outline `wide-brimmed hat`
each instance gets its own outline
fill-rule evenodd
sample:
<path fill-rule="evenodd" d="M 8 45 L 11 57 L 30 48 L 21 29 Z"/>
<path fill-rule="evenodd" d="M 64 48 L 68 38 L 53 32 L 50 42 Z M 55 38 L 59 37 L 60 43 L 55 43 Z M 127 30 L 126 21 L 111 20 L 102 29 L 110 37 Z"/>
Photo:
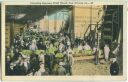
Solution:
<path fill-rule="evenodd" d="M 60 62 L 59 65 L 62 66 L 65 64 L 62 62 Z"/>

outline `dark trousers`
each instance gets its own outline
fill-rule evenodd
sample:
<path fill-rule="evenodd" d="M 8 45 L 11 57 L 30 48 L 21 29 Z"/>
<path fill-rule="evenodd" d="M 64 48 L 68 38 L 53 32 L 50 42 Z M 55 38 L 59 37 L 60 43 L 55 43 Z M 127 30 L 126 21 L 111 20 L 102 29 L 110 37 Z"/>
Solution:
<path fill-rule="evenodd" d="M 69 65 L 67 65 L 66 68 L 66 73 L 70 75 L 72 75 L 72 67 Z"/>
<path fill-rule="evenodd" d="M 96 65 L 100 63 L 99 62 L 98 52 L 97 52 L 93 55 L 95 56 L 94 60 Z"/>

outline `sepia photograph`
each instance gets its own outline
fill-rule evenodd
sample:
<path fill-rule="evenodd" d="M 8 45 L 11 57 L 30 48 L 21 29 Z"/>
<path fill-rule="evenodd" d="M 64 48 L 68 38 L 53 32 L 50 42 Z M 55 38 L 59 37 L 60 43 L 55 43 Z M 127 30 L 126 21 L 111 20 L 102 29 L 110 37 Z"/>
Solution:
<path fill-rule="evenodd" d="M 7 5 L 5 8 L 5 62 L 4 60 L 5 66 L 5 76 L 123 76 L 123 18 L 123 5 Z"/>

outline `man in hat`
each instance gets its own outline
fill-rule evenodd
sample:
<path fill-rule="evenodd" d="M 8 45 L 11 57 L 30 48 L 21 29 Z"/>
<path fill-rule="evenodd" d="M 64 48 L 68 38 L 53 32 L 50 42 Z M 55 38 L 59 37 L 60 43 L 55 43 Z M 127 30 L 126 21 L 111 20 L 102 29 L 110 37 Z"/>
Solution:
<path fill-rule="evenodd" d="M 33 71 L 33 75 L 38 69 L 39 71 L 40 66 L 39 68 L 39 61 L 38 57 L 39 59 L 38 55 L 33 52 L 30 58 L 30 67 L 31 67 L 29 71 Z"/>
<path fill-rule="evenodd" d="M 66 68 L 67 66 L 67 72 L 70 74 L 68 75 L 72 75 L 72 67 L 74 63 L 74 59 L 72 53 L 73 55 L 73 52 L 69 46 L 66 52 L 67 62 L 67 64 Z"/>
<path fill-rule="evenodd" d="M 105 43 L 104 50 L 105 60 L 108 61 L 109 55 L 110 50 L 108 45 L 106 44 Z"/>
<path fill-rule="evenodd" d="M 6 57 L 6 75 L 11 75 L 12 72 L 10 67 L 11 61 L 11 59 L 9 55 Z"/>
<path fill-rule="evenodd" d="M 43 63 L 45 62 L 45 59 L 44 54 L 45 56 L 44 51 L 41 51 L 40 55 L 39 56 L 39 61 Z"/>
<path fill-rule="evenodd" d="M 65 63 L 61 62 L 60 61 L 58 71 L 58 75 L 66 75 L 66 71 L 64 67 L 63 68 L 64 64 Z"/>
<path fill-rule="evenodd" d="M 110 66 L 110 74 L 113 75 L 118 75 L 119 73 L 119 64 L 117 63 L 117 59 L 116 58 L 112 58 L 112 62 Z"/>
<path fill-rule="evenodd" d="M 29 48 L 29 49 L 34 51 L 35 50 L 37 49 L 36 40 L 34 39 L 33 38 L 32 43 Z"/>
<path fill-rule="evenodd" d="M 99 64 L 99 55 L 97 46 L 95 45 L 93 48 L 94 60 L 96 65 Z"/>
<path fill-rule="evenodd" d="M 40 69 L 36 72 L 35 72 L 34 76 L 40 76 L 45 75 L 45 70 L 44 63 L 41 62 L 40 65 Z"/>
<path fill-rule="evenodd" d="M 55 50 L 56 50 L 53 45 L 54 44 L 50 44 L 49 48 L 46 50 L 47 58 L 48 56 L 48 62 L 47 60 L 48 65 L 47 65 L 49 69 L 50 73 L 51 74 L 52 74 L 53 62 L 54 62 L 55 54 Z"/>
<path fill-rule="evenodd" d="M 117 56 L 118 54 L 120 45 L 118 43 L 118 45 L 114 50 L 112 53 L 115 55 L 113 56 Z"/>

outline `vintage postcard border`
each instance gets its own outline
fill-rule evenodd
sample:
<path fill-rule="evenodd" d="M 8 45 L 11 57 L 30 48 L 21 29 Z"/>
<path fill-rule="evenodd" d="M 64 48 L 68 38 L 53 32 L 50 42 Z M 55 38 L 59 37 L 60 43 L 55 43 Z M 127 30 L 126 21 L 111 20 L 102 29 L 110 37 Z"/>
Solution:
<path fill-rule="evenodd" d="M 127 63 L 126 65 L 127 61 L 126 63 L 127 57 L 126 58 L 127 54 L 127 39 L 126 35 L 127 37 L 127 31 L 126 33 L 127 29 L 126 24 L 127 23 L 126 16 L 127 18 L 126 12 L 127 8 L 126 3 L 122 2 L 108 2 L 110 3 L 103 2 L 99 3 L 101 2 L 93 2 L 93 4 L 86 4 L 84 5 L 94 5 L 94 4 L 99 5 L 123 5 L 123 76 L 5 76 L 5 13 L 6 5 L 34 5 L 29 3 L 31 2 L 2 2 L 2 26 L 1 31 L 2 29 L 2 43 L 1 41 L 2 45 L 2 49 L 1 47 L 2 51 L 2 80 L 126 80 L 127 71 L 126 73 L 127 65 L 126 67 Z M 37 3 L 36 5 L 38 5 Z M 46 3 L 45 5 L 47 5 Z M 69 5 L 68 3 L 67 5 Z"/>

